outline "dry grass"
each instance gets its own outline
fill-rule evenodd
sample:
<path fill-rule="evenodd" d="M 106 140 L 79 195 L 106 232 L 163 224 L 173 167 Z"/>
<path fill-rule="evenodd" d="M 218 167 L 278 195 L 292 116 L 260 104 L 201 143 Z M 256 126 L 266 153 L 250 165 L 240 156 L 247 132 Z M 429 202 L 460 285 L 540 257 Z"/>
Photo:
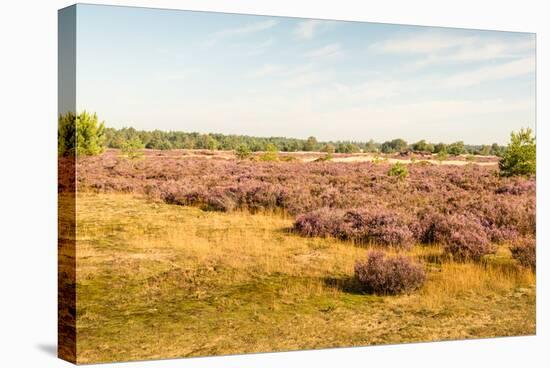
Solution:
<path fill-rule="evenodd" d="M 82 363 L 315 348 L 535 334 L 535 275 L 531 272 L 518 266 L 504 247 L 493 257 L 480 264 L 460 264 L 444 258 L 439 247 L 415 247 L 408 254 L 424 261 L 428 270 L 428 280 L 424 287 L 413 295 L 383 296 L 364 295 L 355 291 L 352 278 L 354 261 L 366 255 L 366 248 L 331 239 L 302 238 L 289 232 L 293 221 L 278 214 L 262 214 L 206 212 L 193 208 L 154 203 L 129 195 L 80 193 L 77 205 L 77 292 L 78 362 Z"/>

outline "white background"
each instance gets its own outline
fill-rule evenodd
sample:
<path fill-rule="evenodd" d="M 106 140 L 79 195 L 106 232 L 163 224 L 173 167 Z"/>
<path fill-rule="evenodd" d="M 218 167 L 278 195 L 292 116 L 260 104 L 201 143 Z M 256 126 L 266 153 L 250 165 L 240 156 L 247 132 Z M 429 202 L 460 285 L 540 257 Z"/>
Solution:
<path fill-rule="evenodd" d="M 70 365 L 56 358 L 56 223 L 57 27 L 57 9 L 73 4 L 69 1 L 53 0 L 4 1 L 0 3 L 0 283 L 0 367 L 61 367 Z M 549 353 L 550 337 L 548 294 L 548 229 L 548 173 L 549 135 L 545 125 L 549 102 L 550 29 L 545 1 L 467 0 L 444 1 L 440 0 L 330 1 L 269 0 L 205 0 L 116 1 L 88 2 L 244 13 L 441 26 L 537 32 L 537 73 L 538 205 L 537 336 L 343 349 L 125 363 L 115 366 L 142 367 L 272 367 L 392 366 L 453 367 L 486 366 L 511 367 L 541 367 L 550 364 Z"/>

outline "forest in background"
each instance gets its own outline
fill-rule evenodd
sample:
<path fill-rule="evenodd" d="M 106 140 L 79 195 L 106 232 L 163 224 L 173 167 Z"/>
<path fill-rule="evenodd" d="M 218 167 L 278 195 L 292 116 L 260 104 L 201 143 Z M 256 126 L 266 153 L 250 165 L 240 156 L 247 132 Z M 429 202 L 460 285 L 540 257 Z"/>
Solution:
<path fill-rule="evenodd" d="M 202 134 L 197 132 L 169 131 L 154 130 L 150 131 L 140 130 L 131 127 L 122 129 L 105 128 L 105 143 L 108 148 L 123 148 L 125 143 L 136 139 L 143 144 L 143 148 L 164 150 L 171 149 L 198 149 L 221 150 L 234 150 L 245 144 L 251 152 L 267 151 L 272 144 L 277 151 L 286 152 L 307 151 L 346 153 L 371 152 L 392 153 L 410 150 L 414 151 L 434 153 L 446 152 L 452 155 L 466 154 L 489 155 L 500 155 L 503 151 L 504 147 L 494 143 L 490 145 L 472 145 L 459 141 L 449 144 L 441 143 L 432 143 L 425 140 L 409 143 L 405 139 L 398 138 L 382 142 L 376 142 L 372 139 L 368 141 L 318 141 L 313 135 L 306 139 L 279 137 L 257 137 L 245 135 L 228 135 L 217 133 Z"/>

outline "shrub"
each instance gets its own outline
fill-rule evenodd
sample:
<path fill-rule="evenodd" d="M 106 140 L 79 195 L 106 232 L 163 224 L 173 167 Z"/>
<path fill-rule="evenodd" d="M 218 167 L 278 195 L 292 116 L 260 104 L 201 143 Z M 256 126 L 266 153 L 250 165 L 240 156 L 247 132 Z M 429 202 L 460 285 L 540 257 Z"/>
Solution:
<path fill-rule="evenodd" d="M 413 237 L 411 232 L 402 217 L 393 212 L 379 208 L 375 209 L 357 209 L 345 211 L 323 208 L 298 216 L 294 225 L 294 230 L 299 233 L 305 236 L 330 236 L 344 240 L 352 240 L 364 243 L 372 242 L 376 244 L 409 249 L 413 244 Z"/>
<path fill-rule="evenodd" d="M 459 260 L 478 260 L 483 256 L 489 254 L 494 253 L 496 249 L 490 241 L 486 230 L 481 224 L 478 219 L 471 215 L 455 214 L 447 214 L 435 213 L 420 219 L 421 223 L 420 228 L 415 232 L 419 238 L 423 243 L 438 243 L 443 245 L 444 251 Z"/>
<path fill-rule="evenodd" d="M 236 208 L 236 204 L 234 199 L 227 191 L 218 189 L 214 189 L 209 191 L 203 195 L 203 202 L 201 207 L 205 210 L 210 211 L 232 212 Z"/>
<path fill-rule="evenodd" d="M 281 156 L 279 159 L 284 162 L 290 162 L 295 161 L 298 159 L 294 156 L 290 155 L 283 155 L 285 156 Z"/>
<path fill-rule="evenodd" d="M 531 238 L 523 238 L 513 244 L 510 248 L 513 258 L 517 260 L 522 266 L 532 268 L 530 269 L 536 270 L 536 243 L 535 239 Z"/>
<path fill-rule="evenodd" d="M 270 143 L 266 145 L 266 151 L 260 156 L 260 160 L 265 161 L 277 161 L 278 159 L 278 153 L 277 148 L 274 144 Z"/>
<path fill-rule="evenodd" d="M 396 214 L 385 212 L 387 213 L 382 213 L 372 216 L 368 224 L 368 239 L 373 242 L 379 244 L 405 248 L 408 249 L 412 247 L 413 243 L 413 238 L 412 233 L 402 217 Z"/>
<path fill-rule="evenodd" d="M 477 232 L 471 229 L 465 229 L 460 232 L 456 231 L 451 234 L 449 239 L 444 244 L 444 249 L 446 253 L 451 254 L 458 260 L 473 260 L 478 261 L 485 255 L 494 253 L 496 249 L 490 242 L 487 236 L 484 232 Z"/>
<path fill-rule="evenodd" d="M 508 145 L 499 162 L 500 172 L 502 176 L 508 176 L 523 175 L 528 176 L 536 173 L 536 146 L 535 139 L 530 128 L 525 129 L 521 128 L 519 132 L 512 132 L 510 142 Z"/>
<path fill-rule="evenodd" d="M 438 151 L 436 156 L 438 161 L 441 163 L 443 161 L 447 160 L 448 158 L 448 153 L 444 150 L 440 150 L 442 151 Z"/>
<path fill-rule="evenodd" d="M 126 156 L 131 159 L 134 159 L 143 156 L 143 152 L 139 150 L 144 149 L 144 145 L 138 137 L 135 137 L 130 140 L 125 141 L 121 143 L 121 152 Z"/>
<path fill-rule="evenodd" d="M 342 218 L 340 212 L 327 208 L 323 208 L 308 213 L 297 216 L 294 225 L 294 230 L 302 235 L 311 237 L 316 236 L 324 237 L 337 235 L 340 229 Z"/>
<path fill-rule="evenodd" d="M 517 178 L 521 180 L 508 183 L 504 184 L 496 189 L 495 193 L 499 194 L 503 194 L 522 195 L 528 193 L 535 193 L 536 189 L 536 182 L 533 180 L 528 180 L 524 178 Z"/>
<path fill-rule="evenodd" d="M 335 153 L 336 149 L 334 145 L 329 143 L 327 144 L 325 144 L 321 150 L 322 152 L 326 152 L 328 156 L 329 155 L 333 155 Z"/>
<path fill-rule="evenodd" d="M 246 144 L 241 144 L 236 148 L 235 153 L 238 159 L 243 160 L 251 156 L 251 152 L 249 148 Z"/>
<path fill-rule="evenodd" d="M 106 192 L 131 190 L 138 194 L 146 194 L 169 203 L 205 207 L 224 211 L 232 208 L 267 209 L 282 209 L 292 217 L 328 207 L 325 218 L 330 222 L 343 222 L 346 212 L 360 212 L 364 225 L 351 231 L 353 222 L 338 225 L 337 232 L 322 233 L 344 239 L 391 243 L 397 241 L 385 241 L 386 235 L 413 232 L 418 241 L 443 243 L 450 240 L 452 232 L 474 231 L 489 236 L 492 241 L 510 244 L 516 238 L 536 235 L 535 178 L 495 176 L 491 166 L 477 166 L 466 169 L 462 166 L 446 165 L 407 165 L 409 186 L 391 185 L 396 179 L 387 175 L 390 165 L 367 162 L 319 162 L 315 163 L 293 162 L 278 164 L 231 160 L 210 160 L 192 155 L 186 159 L 168 152 L 155 152 L 135 165 L 119 158 L 117 151 L 109 151 L 100 156 L 80 157 L 77 186 Z M 60 173 L 60 182 L 68 188 L 75 179 L 69 169 Z M 377 216 L 385 220 L 372 220 Z M 209 193 L 218 198 L 209 198 Z"/>
<path fill-rule="evenodd" d="M 406 178 L 408 175 L 408 171 L 407 167 L 403 164 L 399 162 L 396 162 L 390 169 L 388 172 L 388 176 L 396 177 L 401 180 Z"/>
<path fill-rule="evenodd" d="M 419 288 L 424 282 L 426 278 L 426 274 L 422 264 L 413 262 L 410 258 L 402 256 L 389 257 L 385 257 L 384 253 L 379 251 L 371 251 L 366 261 L 357 261 L 354 269 L 356 278 L 364 291 L 371 293 L 382 294 L 397 294 L 410 292 Z"/>

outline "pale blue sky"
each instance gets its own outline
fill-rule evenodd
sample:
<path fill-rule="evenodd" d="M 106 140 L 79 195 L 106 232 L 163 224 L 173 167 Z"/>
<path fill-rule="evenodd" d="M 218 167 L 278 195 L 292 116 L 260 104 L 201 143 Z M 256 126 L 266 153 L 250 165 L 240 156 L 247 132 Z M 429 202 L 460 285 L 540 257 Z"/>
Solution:
<path fill-rule="evenodd" d="M 302 138 L 313 135 L 322 140 L 380 141 L 400 137 L 412 142 L 423 138 L 436 142 L 464 141 L 473 144 L 507 142 L 511 130 L 535 126 L 535 34 L 407 26 L 356 22 L 324 21 L 290 18 L 91 5 L 77 5 L 77 109 L 94 111 L 111 127 L 133 126 L 138 129 L 154 129 L 243 134 L 259 136 L 282 136 Z"/>

